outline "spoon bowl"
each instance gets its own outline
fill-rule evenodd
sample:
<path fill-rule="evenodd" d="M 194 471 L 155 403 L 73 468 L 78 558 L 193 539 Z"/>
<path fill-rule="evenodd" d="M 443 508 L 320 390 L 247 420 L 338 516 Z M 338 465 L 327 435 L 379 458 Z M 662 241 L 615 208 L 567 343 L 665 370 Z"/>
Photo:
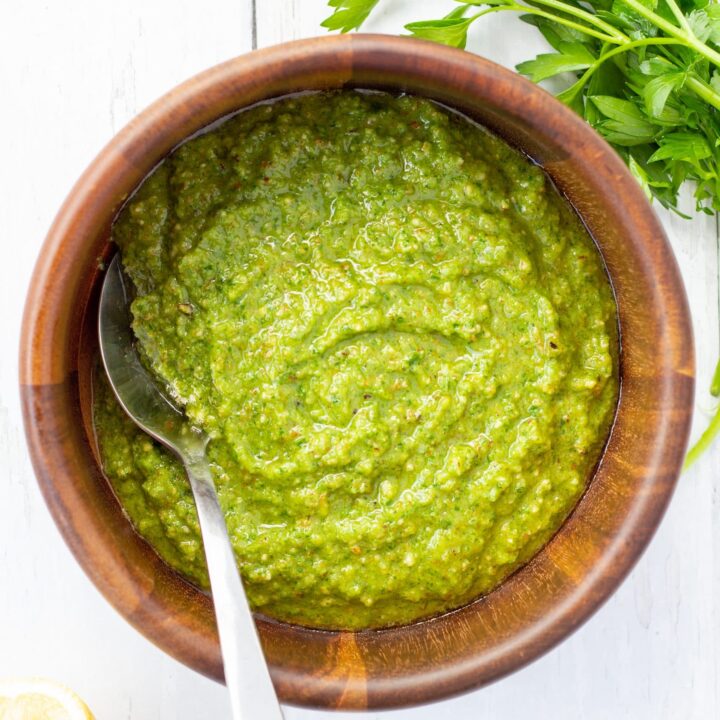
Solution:
<path fill-rule="evenodd" d="M 204 453 L 209 438 L 202 430 L 191 425 L 184 414 L 160 387 L 141 362 L 131 328 L 130 304 L 127 286 L 128 281 L 123 275 L 118 253 L 108 266 L 101 292 L 98 325 L 100 351 L 103 363 L 114 393 L 124 411 L 142 430 L 167 447 L 182 459 Z"/>

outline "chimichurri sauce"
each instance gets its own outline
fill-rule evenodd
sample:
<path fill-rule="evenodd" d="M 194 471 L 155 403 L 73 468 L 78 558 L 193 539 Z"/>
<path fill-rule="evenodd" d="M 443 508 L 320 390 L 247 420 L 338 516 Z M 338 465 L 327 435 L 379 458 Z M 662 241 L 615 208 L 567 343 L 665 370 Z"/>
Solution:
<path fill-rule="evenodd" d="M 581 495 L 608 433 L 618 394 L 616 308 L 601 258 L 583 226 L 540 169 L 483 128 L 422 98 L 347 91 L 294 97 L 255 107 L 181 146 L 156 169 L 122 211 L 112 232 L 137 291 L 133 325 L 145 362 L 186 408 L 191 420 L 210 434 L 209 454 L 231 538 L 253 607 L 269 616 L 310 626 L 354 629 L 404 623 L 456 607 L 493 588 L 546 544 Z M 136 528 L 173 567 L 203 587 L 208 582 L 192 494 L 179 463 L 126 419 L 103 381 L 96 387 L 95 420 L 105 471 Z"/>

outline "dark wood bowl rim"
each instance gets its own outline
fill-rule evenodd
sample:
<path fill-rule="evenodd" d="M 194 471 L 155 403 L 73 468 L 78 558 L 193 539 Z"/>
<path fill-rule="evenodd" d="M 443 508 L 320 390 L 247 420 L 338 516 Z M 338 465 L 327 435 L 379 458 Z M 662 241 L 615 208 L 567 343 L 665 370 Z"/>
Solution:
<path fill-rule="evenodd" d="M 77 347 L 80 342 L 78 310 L 86 307 L 99 274 L 91 269 L 103 251 L 111 219 L 126 195 L 174 145 L 207 124 L 252 102 L 297 90 L 359 85 L 403 89 L 425 94 L 465 111 L 463 96 L 473 107 L 499 108 L 498 130 L 512 141 L 514 123 L 547 144 L 532 153 L 572 198 L 572 177 L 561 168 L 572 165 L 599 197 L 574 203 L 590 228 L 604 212 L 628 245 L 623 263 L 616 242 L 600 243 L 618 297 L 620 326 L 623 335 L 622 396 L 607 450 L 588 491 L 559 533 L 535 559 L 490 595 L 458 611 L 406 627 L 363 633 L 319 632 L 258 619 L 275 684 L 284 701 L 307 706 L 341 708 L 394 707 L 439 699 L 478 687 L 519 668 L 546 652 L 585 621 L 614 591 L 638 559 L 661 520 L 680 471 L 690 426 L 694 385 L 693 339 L 685 292 L 664 232 L 633 178 L 609 146 L 579 118 L 538 87 L 511 72 L 475 55 L 419 41 L 385 36 L 327 36 L 277 46 L 223 63 L 178 86 L 131 121 L 100 153 L 74 187 L 50 229 L 35 268 L 26 304 L 20 348 L 20 379 L 26 435 L 38 481 L 54 520 L 83 569 L 111 604 L 146 637 L 185 664 L 218 680 L 223 674 L 209 600 L 151 558 L 118 514 L 115 498 L 105 488 L 91 489 L 102 482 L 82 419 Z M 592 164 L 594 179 L 585 179 L 583 166 Z M 636 280 L 627 278 L 623 265 L 629 265 Z M 634 281 L 642 286 L 642 296 L 631 289 Z"/>

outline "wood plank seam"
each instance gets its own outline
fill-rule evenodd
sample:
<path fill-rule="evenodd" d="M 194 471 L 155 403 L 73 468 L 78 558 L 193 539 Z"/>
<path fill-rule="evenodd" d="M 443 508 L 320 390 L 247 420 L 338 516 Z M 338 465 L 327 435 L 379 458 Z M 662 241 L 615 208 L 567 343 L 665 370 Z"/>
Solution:
<path fill-rule="evenodd" d="M 258 48 L 258 39 L 257 16 L 257 0 L 251 0 L 251 41 L 252 49 L 255 50 Z"/>

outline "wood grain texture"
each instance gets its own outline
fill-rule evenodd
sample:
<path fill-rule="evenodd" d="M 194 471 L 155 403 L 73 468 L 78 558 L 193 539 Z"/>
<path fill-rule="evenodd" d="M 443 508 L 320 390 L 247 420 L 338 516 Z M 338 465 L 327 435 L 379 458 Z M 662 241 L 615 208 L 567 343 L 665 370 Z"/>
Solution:
<path fill-rule="evenodd" d="M 106 250 L 109 222 L 120 203 L 159 159 L 180 140 L 220 116 L 256 101 L 301 89 L 353 86 L 401 89 L 429 96 L 465 111 L 518 145 L 541 163 L 576 206 L 602 249 L 617 295 L 623 344 L 621 401 L 605 457 L 585 497 L 555 539 L 531 563 L 492 594 L 456 612 L 403 628 L 353 634 L 316 632 L 260 620 L 259 627 L 278 690 L 291 703 L 337 708 L 387 707 L 431 700 L 482 685 L 519 667 L 546 651 L 585 620 L 621 581 L 653 534 L 672 492 L 684 450 L 691 416 L 694 364 L 688 309 L 675 262 L 657 219 L 619 159 L 580 119 L 530 82 L 468 54 L 413 41 L 370 36 L 309 41 L 260 52 L 214 68 L 171 92 L 139 116 L 109 144 L 78 182 L 51 229 L 37 265 L 26 309 L 20 364 L 23 406 L 31 453 L 43 493 L 64 537 L 92 580 L 129 621 L 164 649 L 204 673 L 220 676 L 219 650 L 208 599 L 172 574 L 134 533 L 100 477 L 81 416 L 80 392 L 84 338 L 94 324 L 90 300 L 98 279 L 97 260 Z"/>

